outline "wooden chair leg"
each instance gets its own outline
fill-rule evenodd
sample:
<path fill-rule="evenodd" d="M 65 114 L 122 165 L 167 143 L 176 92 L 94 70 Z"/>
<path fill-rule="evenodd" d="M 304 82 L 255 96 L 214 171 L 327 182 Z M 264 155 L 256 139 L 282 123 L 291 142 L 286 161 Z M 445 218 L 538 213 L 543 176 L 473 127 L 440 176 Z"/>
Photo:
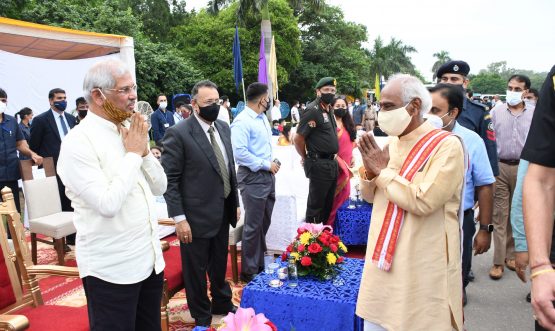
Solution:
<path fill-rule="evenodd" d="M 237 258 L 238 260 L 237 253 L 237 246 L 235 245 L 230 245 L 231 262 L 232 270 L 232 278 L 234 283 L 237 284 L 238 282 L 238 263 Z"/>
<path fill-rule="evenodd" d="M 169 331 L 169 309 L 168 311 L 169 296 L 167 284 L 167 280 L 165 279 L 164 278 L 163 288 L 163 292 L 161 304 L 161 330 L 164 331 Z"/>
<path fill-rule="evenodd" d="M 36 233 L 31 233 L 31 244 L 32 260 L 35 265 L 37 264 L 37 237 Z"/>
<path fill-rule="evenodd" d="M 54 239 L 54 246 L 57 253 L 58 259 L 58 263 L 61 267 L 62 266 L 65 264 L 64 259 L 65 254 L 64 251 L 64 239 L 62 238 L 58 239 Z"/>

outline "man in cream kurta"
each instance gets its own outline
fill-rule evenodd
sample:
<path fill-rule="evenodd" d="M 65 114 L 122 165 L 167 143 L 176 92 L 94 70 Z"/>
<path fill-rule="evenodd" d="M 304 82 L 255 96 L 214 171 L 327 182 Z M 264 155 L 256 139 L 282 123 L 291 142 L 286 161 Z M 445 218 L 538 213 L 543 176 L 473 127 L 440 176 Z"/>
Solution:
<path fill-rule="evenodd" d="M 365 326 L 373 330 L 403 331 L 456 330 L 463 330 L 461 264 L 460 227 L 458 215 L 464 174 L 464 153 L 459 138 L 448 135 L 435 146 L 426 162 L 420 167 L 411 182 L 398 174 L 409 153 L 421 138 L 437 129 L 424 121 L 421 115 L 431 108 L 431 98 L 425 88 L 416 78 L 406 75 L 399 75 L 393 77 L 383 91 L 381 99 L 380 127 L 392 137 L 387 149 L 381 151 L 371 135 L 365 135 L 359 143 L 365 168 L 361 173 L 363 178 L 361 182 L 363 197 L 374 204 L 369 234 L 366 258 L 357 305 L 356 313 L 366 321 Z M 389 270 L 384 270 L 373 260 L 374 252 L 384 221 L 386 209 L 390 201 L 405 211 Z"/>

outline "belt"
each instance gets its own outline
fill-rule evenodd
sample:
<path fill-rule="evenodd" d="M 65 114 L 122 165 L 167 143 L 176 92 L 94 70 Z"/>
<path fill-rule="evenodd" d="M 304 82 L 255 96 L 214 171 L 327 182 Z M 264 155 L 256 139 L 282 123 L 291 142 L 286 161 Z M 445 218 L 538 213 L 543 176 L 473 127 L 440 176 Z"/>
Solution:
<path fill-rule="evenodd" d="M 312 152 L 308 152 L 307 155 L 309 158 L 316 159 L 323 159 L 334 160 L 336 156 L 336 154 L 320 153 Z"/>
<path fill-rule="evenodd" d="M 509 165 L 519 165 L 520 160 L 516 159 L 518 160 L 512 160 L 500 159 L 499 162 Z"/>

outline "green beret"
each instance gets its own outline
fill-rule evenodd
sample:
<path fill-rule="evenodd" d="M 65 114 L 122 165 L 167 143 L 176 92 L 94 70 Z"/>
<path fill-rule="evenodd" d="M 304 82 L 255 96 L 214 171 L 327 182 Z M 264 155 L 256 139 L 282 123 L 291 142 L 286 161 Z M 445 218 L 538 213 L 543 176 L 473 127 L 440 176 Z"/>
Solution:
<path fill-rule="evenodd" d="M 321 79 L 317 82 L 316 89 L 319 89 L 325 86 L 334 86 L 334 88 L 337 84 L 335 78 L 331 77 L 325 77 Z"/>

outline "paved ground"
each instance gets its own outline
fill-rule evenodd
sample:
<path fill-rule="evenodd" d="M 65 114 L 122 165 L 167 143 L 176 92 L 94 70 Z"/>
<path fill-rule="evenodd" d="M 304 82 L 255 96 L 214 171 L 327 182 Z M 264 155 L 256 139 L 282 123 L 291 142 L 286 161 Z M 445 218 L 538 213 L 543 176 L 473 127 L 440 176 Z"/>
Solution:
<path fill-rule="evenodd" d="M 530 283 L 525 284 L 520 281 L 515 273 L 505 268 L 504 276 L 501 280 L 495 281 L 489 278 L 489 271 L 492 261 L 493 250 L 491 249 L 486 254 L 473 258 L 473 264 L 472 268 L 476 277 L 475 281 L 470 283 L 467 288 L 468 303 L 465 309 L 465 326 L 467 331 L 521 331 L 534 330 L 531 305 L 524 300 L 529 290 Z"/>

